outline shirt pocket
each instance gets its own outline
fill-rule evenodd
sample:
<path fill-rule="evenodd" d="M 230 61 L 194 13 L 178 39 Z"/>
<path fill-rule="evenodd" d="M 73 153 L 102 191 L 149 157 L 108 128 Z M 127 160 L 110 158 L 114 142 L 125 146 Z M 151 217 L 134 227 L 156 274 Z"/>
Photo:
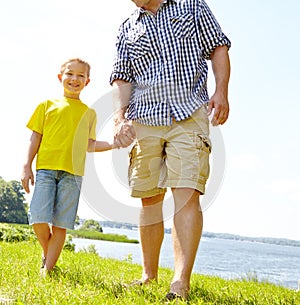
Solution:
<path fill-rule="evenodd" d="M 138 26 L 140 27 L 134 27 L 129 30 L 127 34 L 127 40 L 126 38 L 128 48 L 128 52 L 131 59 L 134 60 L 138 59 L 144 56 L 149 53 L 150 49 L 150 45 L 145 28 L 142 26 Z"/>
<path fill-rule="evenodd" d="M 191 14 L 184 14 L 180 15 L 171 17 L 171 26 L 175 37 L 187 39 L 194 39 L 196 36 L 196 28 L 194 18 L 195 17 Z"/>

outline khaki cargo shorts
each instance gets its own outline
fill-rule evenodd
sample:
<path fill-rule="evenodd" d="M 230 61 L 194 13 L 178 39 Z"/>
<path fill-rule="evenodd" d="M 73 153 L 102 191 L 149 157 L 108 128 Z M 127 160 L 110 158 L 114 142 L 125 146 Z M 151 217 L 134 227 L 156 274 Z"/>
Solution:
<path fill-rule="evenodd" d="M 174 188 L 190 188 L 198 190 L 203 195 L 205 191 L 205 185 L 209 175 L 209 155 L 211 151 L 211 143 L 209 137 L 209 123 L 207 115 L 207 108 L 206 105 L 195 111 L 191 117 L 178 122 L 174 120 L 171 126 L 148 126 L 133 122 L 137 136 L 137 140 L 130 153 L 129 176 L 129 185 L 131 189 L 131 196 L 141 198 L 151 197 L 166 192 L 167 187 Z"/>

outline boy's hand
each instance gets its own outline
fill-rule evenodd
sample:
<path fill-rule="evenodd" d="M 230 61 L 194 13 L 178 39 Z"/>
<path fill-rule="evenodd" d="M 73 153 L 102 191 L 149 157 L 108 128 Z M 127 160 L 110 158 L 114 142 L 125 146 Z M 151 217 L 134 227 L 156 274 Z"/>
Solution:
<path fill-rule="evenodd" d="M 34 184 L 34 176 L 31 168 L 24 168 L 21 178 L 21 182 L 24 189 L 26 193 L 30 193 L 29 182 L 29 180 L 32 187 Z"/>

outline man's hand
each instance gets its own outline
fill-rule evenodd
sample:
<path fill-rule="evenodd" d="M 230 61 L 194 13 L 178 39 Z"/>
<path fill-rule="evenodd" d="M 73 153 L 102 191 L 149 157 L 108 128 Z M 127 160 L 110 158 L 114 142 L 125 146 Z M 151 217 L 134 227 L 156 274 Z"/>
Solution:
<path fill-rule="evenodd" d="M 219 95 L 216 92 L 211 98 L 209 101 L 208 106 L 208 115 L 209 115 L 213 112 L 213 108 L 214 110 L 213 116 L 211 122 L 213 126 L 222 125 L 227 121 L 229 114 L 229 105 L 228 100 L 226 97 Z"/>
<path fill-rule="evenodd" d="M 131 121 L 126 120 L 122 120 L 115 123 L 114 142 L 114 146 L 123 148 L 127 147 L 135 140 L 136 136 L 134 128 L 132 125 Z"/>

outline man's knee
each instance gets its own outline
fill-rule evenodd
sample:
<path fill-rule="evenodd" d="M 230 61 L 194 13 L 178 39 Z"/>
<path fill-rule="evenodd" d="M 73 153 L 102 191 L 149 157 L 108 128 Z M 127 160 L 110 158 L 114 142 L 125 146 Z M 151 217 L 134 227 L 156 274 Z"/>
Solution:
<path fill-rule="evenodd" d="M 162 204 L 162 203 L 164 199 L 164 195 L 166 194 L 162 193 L 164 194 L 159 194 L 151 197 L 145 198 L 141 198 L 143 207 L 145 207 L 153 205 L 157 205 Z"/>
<path fill-rule="evenodd" d="M 140 215 L 140 225 L 143 226 L 152 225 L 163 222 L 163 213 L 162 208 L 163 204 L 164 194 L 160 194 L 155 196 L 147 198 L 142 198 L 142 207 Z"/>

